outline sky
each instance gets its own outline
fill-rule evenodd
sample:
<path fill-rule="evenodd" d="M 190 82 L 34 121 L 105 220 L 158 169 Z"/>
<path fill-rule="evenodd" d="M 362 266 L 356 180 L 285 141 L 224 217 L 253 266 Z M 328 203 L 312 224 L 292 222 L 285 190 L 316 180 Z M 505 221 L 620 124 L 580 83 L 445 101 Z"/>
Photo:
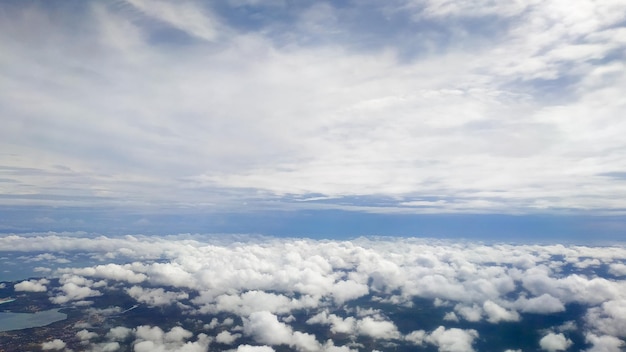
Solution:
<path fill-rule="evenodd" d="M 431 0 L 349 1 L 230 0 L 225 1 L 6 1 L 0 6 L 0 232 L 58 231 L 139 232 L 250 232 L 335 236 L 339 233 L 462 236 L 463 230 L 489 237 L 523 236 L 624 240 L 626 199 L 626 3 L 620 0 L 586 1 L 533 0 L 508 2 Z"/>

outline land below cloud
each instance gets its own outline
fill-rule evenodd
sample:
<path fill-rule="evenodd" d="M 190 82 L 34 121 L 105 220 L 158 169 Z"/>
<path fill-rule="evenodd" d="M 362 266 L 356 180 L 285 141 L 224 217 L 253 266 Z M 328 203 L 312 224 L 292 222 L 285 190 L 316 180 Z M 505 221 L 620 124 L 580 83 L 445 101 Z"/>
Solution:
<path fill-rule="evenodd" d="M 1 332 L 4 351 L 17 351 L 27 346 L 32 350 L 141 351 L 381 351 L 622 351 L 626 328 L 626 250 L 623 246 L 519 245 L 440 241 L 409 238 L 362 238 L 340 241 L 243 236 L 83 237 L 70 234 L 11 235 L 0 238 L 0 253 L 3 261 L 37 265 L 39 276 L 0 283 L 0 298 L 12 297 L 16 300 L 2 305 L 4 312 L 32 312 L 58 309 L 68 317 L 44 327 Z"/>

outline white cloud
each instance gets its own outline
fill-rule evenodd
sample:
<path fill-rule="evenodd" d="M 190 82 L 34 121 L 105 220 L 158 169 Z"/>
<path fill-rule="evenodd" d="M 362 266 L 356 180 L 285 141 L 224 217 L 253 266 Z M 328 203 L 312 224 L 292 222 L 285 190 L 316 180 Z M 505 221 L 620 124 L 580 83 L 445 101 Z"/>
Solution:
<path fill-rule="evenodd" d="M 474 330 L 466 330 L 455 328 L 446 329 L 445 327 L 440 326 L 432 332 L 424 340 L 436 346 L 440 352 L 473 352 L 474 350 L 472 346 L 473 342 L 478 336 L 478 332 Z"/>
<path fill-rule="evenodd" d="M 61 286 L 58 293 L 54 296 L 50 298 L 50 301 L 57 304 L 63 304 L 72 301 L 79 301 L 85 298 L 99 296 L 103 294 L 100 291 L 92 289 L 97 284 L 92 281 L 76 275 L 64 274 L 60 280 Z"/>
<path fill-rule="evenodd" d="M 162 288 L 156 288 L 152 289 L 148 288 L 143 288 L 139 286 L 134 286 L 126 290 L 128 294 L 139 302 L 147 304 L 151 306 L 161 306 L 170 305 L 182 299 L 187 299 L 189 296 L 186 292 L 176 292 L 166 291 Z"/>
<path fill-rule="evenodd" d="M 94 332 L 91 332 L 85 329 L 84 329 L 77 332 L 76 335 L 77 338 L 82 341 L 88 341 L 94 338 L 98 337 L 98 334 Z"/>
<path fill-rule="evenodd" d="M 598 175 L 625 169 L 621 95 L 626 73 L 622 64 L 624 2 L 580 0 L 575 9 L 558 1 L 505 2 L 429 1 L 400 7 L 394 2 L 377 14 L 395 22 L 403 40 L 361 50 L 333 38 L 362 34 L 358 22 L 335 20 L 343 12 L 323 3 L 299 12 L 296 25 L 270 24 L 257 30 L 244 30 L 199 2 L 127 0 L 128 7 L 88 3 L 83 12 L 50 11 L 48 5 L 4 6 L 0 39 L 2 52 L 12 53 L 4 57 L 2 115 L 14 117 L 2 126 L 0 163 L 19 175 L 16 186 L 2 186 L 4 204 L 130 204 L 136 207 L 154 204 L 234 207 L 240 198 L 265 200 L 314 193 L 327 197 L 365 195 L 398 197 L 394 209 L 362 206 L 370 211 L 435 212 L 532 212 L 537 209 L 623 210 L 626 197 L 620 180 Z M 393 16 L 405 16 L 407 10 L 434 26 L 406 44 L 416 25 Z M 492 27 L 464 25 L 484 16 L 498 16 Z M 192 38 L 171 39 L 163 31 L 181 32 Z M 432 194 L 444 195 L 446 199 L 422 200 Z M 315 202 L 299 202 L 300 207 L 316 207 Z M 407 47 L 415 48 L 416 54 L 403 56 Z M 361 11 L 363 6 L 352 2 L 350 10 Z M 363 33 L 380 35 L 373 26 Z M 327 40 L 311 40 L 313 32 Z M 32 33 L 48 33 L 45 40 Z M 235 189 L 234 197 L 221 191 Z"/>
<path fill-rule="evenodd" d="M 117 326 L 119 327 L 114 327 L 110 329 L 108 333 L 106 335 L 107 338 L 114 341 L 122 341 L 131 336 L 132 332 L 133 331 L 129 328 L 121 326 Z"/>
<path fill-rule="evenodd" d="M 83 276 L 123 281 L 131 283 L 139 283 L 146 280 L 146 275 L 142 273 L 137 273 L 130 269 L 130 265 L 105 264 L 107 265 L 98 265 L 94 267 L 75 269 L 63 269 L 59 272 L 68 272 Z"/>
<path fill-rule="evenodd" d="M 209 345 L 212 340 L 205 334 L 198 334 L 195 341 L 188 341 L 194 334 L 180 327 L 173 327 L 170 331 L 166 332 L 157 326 L 149 326 L 143 325 L 137 327 L 135 331 L 136 338 L 133 344 L 134 352 L 148 352 L 152 351 L 203 352 L 207 351 Z"/>
<path fill-rule="evenodd" d="M 284 323 L 278 321 L 277 316 L 267 311 L 252 312 L 249 317 L 244 319 L 244 334 L 252 337 L 259 343 L 271 345 L 288 345 L 295 348 L 299 351 L 316 351 L 320 349 L 320 344 L 316 340 L 314 335 L 297 331 L 294 332 L 291 327 Z"/>
<path fill-rule="evenodd" d="M 245 345 L 241 345 L 237 347 L 237 352 L 274 352 L 275 350 L 269 346 L 257 346 Z"/>
<path fill-rule="evenodd" d="M 332 289 L 332 294 L 334 299 L 337 304 L 341 305 L 347 301 L 361 297 L 368 294 L 369 290 L 367 285 L 350 280 L 346 280 L 342 281 L 339 281 L 335 283 Z"/>
<path fill-rule="evenodd" d="M 104 335 L 105 341 L 93 339 L 91 345 L 107 342 L 129 343 L 135 338 L 140 349 L 178 348 L 188 343 L 198 347 L 210 340 L 234 346 L 243 336 L 256 343 L 306 351 L 326 348 L 329 342 L 319 341 L 305 330 L 295 331 L 303 324 L 318 324 L 331 335 L 344 334 L 353 339 L 378 339 L 380 344 L 407 343 L 436 345 L 442 351 L 470 350 L 477 336 L 470 330 L 439 328 L 429 332 L 420 330 L 404 335 L 399 332 L 401 324 L 376 306 L 360 305 L 370 300 L 361 299 L 356 307 L 337 299 L 337 287 L 346 286 L 345 299 L 366 293 L 372 297 L 371 303 L 415 308 L 416 299 L 430 299 L 441 314 L 438 319 L 455 322 L 454 326 L 483 321 L 495 323 L 521 320 L 520 313 L 549 314 L 564 311 L 566 303 L 575 303 L 587 308 L 584 324 L 568 322 L 560 326 L 552 326 L 542 346 L 555 349 L 562 335 L 583 327 L 593 336 L 610 336 L 620 339 L 626 329 L 626 293 L 623 280 L 587 275 L 594 267 L 580 268 L 569 265 L 584 256 L 608 264 L 626 256 L 624 247 L 591 247 L 564 245 L 489 245 L 474 243 L 450 243 L 410 238 L 370 239 L 363 238 L 347 241 L 262 238 L 232 241 L 186 236 L 159 238 L 136 236 L 112 239 L 104 237 L 80 238 L 59 235 L 50 237 L 10 235 L 0 238 L 0 247 L 25 251 L 46 247 L 77 253 L 108 253 L 113 245 L 144 252 L 148 258 L 117 267 L 100 265 L 62 270 L 59 287 L 50 292 L 53 303 L 81 302 L 109 290 L 124 292 L 139 302 L 154 306 L 175 305 L 191 315 L 220 316 L 209 323 L 199 323 L 214 337 L 201 337 L 179 327 L 164 332 L 160 327 L 143 326 L 134 333 L 128 327 L 115 327 Z M 94 314 L 105 316 L 122 313 L 129 306 L 104 309 L 91 308 Z M 80 326 L 82 336 L 91 336 L 92 327 Z M 600 346 L 615 341 L 607 337 L 594 344 Z M 359 348 L 355 345 L 333 346 L 336 350 Z M 303 310 L 311 314 L 301 321 L 300 315 Z M 160 266 L 152 265 L 157 258 Z M 554 262 L 555 255 L 563 258 Z M 134 282 L 140 277 L 141 286 Z"/>
<path fill-rule="evenodd" d="M 419 345 L 419 346 L 423 345 L 424 341 L 427 336 L 425 331 L 423 330 L 415 330 L 417 331 L 413 331 L 405 336 L 405 340 L 410 342 L 415 345 Z"/>
<path fill-rule="evenodd" d="M 544 350 L 551 352 L 560 351 L 564 351 L 568 349 L 572 345 L 572 341 L 564 336 L 562 333 L 557 334 L 553 333 L 549 333 L 540 339 L 539 343 L 541 348 Z"/>
<path fill-rule="evenodd" d="M 618 352 L 622 351 L 626 343 L 622 340 L 613 336 L 607 335 L 598 336 L 593 334 L 587 334 L 585 337 L 586 341 L 592 345 L 592 347 L 585 351 L 587 352 Z"/>
<path fill-rule="evenodd" d="M 45 279 L 40 279 L 38 280 L 33 280 L 23 281 L 16 284 L 14 286 L 15 291 L 38 292 L 46 292 L 47 289 L 46 285 L 49 284 L 49 280 Z"/>
<path fill-rule="evenodd" d="M 626 276 L 626 264 L 620 263 L 611 263 L 609 266 L 609 272 L 614 275 L 619 276 Z"/>
<path fill-rule="evenodd" d="M 41 344 L 41 348 L 44 350 L 61 350 L 65 348 L 66 344 L 65 342 L 59 339 L 54 339 L 54 340 L 47 342 L 45 342 Z"/>
<path fill-rule="evenodd" d="M 306 321 L 307 324 L 317 324 L 330 325 L 330 330 L 332 333 L 345 334 L 355 334 L 357 325 L 357 321 L 354 317 L 350 317 L 343 318 L 334 314 L 329 314 L 325 309 L 319 313 L 313 316 Z"/>
<path fill-rule="evenodd" d="M 590 308 L 587 312 L 586 320 L 594 329 L 600 333 L 625 338 L 626 336 L 626 299 L 622 299 L 618 300 L 614 300 L 602 303 L 601 306 Z"/>
<path fill-rule="evenodd" d="M 515 303 L 516 307 L 518 307 L 522 312 L 533 313 L 541 313 L 546 314 L 565 311 L 565 307 L 563 303 L 558 299 L 546 293 L 539 296 L 528 299 L 525 297 L 520 297 Z"/>
<path fill-rule="evenodd" d="M 178 326 L 174 327 L 168 332 L 164 334 L 164 341 L 169 342 L 181 342 L 190 338 L 193 336 L 193 333 L 182 328 L 182 327 Z"/>
<path fill-rule="evenodd" d="M 237 334 L 237 333 L 233 334 L 228 331 L 224 330 L 216 335 L 216 342 L 229 345 L 231 344 L 239 338 L 241 337 L 241 334 Z"/>
<path fill-rule="evenodd" d="M 489 300 L 483 304 L 483 309 L 487 316 L 487 320 L 491 323 L 497 323 L 501 321 L 519 321 L 521 316 L 515 311 L 511 311 L 507 310 L 496 303 Z"/>
<path fill-rule="evenodd" d="M 400 337 L 400 335 L 394 323 L 390 321 L 382 320 L 375 319 L 371 317 L 366 317 L 361 320 L 357 321 L 357 330 L 359 334 L 369 336 L 373 338 L 380 339 L 396 339 Z"/>
<path fill-rule="evenodd" d="M 121 349 L 121 345 L 117 342 L 103 342 L 105 343 L 100 343 L 92 344 L 90 347 L 89 352 L 115 352 L 120 350 Z"/>
<path fill-rule="evenodd" d="M 476 304 L 470 306 L 462 304 L 457 304 L 455 307 L 455 312 L 466 320 L 472 322 L 477 322 L 482 319 L 483 311 L 482 307 Z"/>

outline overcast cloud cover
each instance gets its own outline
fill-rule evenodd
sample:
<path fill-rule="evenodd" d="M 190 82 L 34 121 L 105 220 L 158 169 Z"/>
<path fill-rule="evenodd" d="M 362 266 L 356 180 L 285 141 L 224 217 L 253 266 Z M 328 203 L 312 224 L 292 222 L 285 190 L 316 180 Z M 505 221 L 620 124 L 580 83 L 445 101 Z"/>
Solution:
<path fill-rule="evenodd" d="M 169 212 L 179 210 L 338 209 L 372 212 L 431 213 L 496 213 L 519 214 L 549 213 L 622 214 L 626 206 L 626 94 L 626 2 L 619 0 L 533 1 L 500 2 L 431 0 L 353 1 L 175 1 L 3 1 L 0 5 L 0 204 L 6 207 L 42 206 L 119 207 Z M 61 221 L 53 215 L 39 221 Z"/>

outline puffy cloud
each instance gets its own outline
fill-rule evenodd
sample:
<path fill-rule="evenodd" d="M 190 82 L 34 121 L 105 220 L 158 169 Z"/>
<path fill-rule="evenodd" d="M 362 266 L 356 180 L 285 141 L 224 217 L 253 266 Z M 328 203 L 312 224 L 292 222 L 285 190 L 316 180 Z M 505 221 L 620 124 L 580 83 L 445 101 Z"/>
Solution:
<path fill-rule="evenodd" d="M 586 318 L 587 323 L 596 331 L 600 333 L 620 337 L 626 337 L 626 299 L 604 302 L 601 306 L 590 308 L 587 313 Z"/>
<path fill-rule="evenodd" d="M 626 276 L 626 264 L 620 263 L 611 263 L 609 266 L 609 273 L 610 273 L 617 276 Z"/>
<path fill-rule="evenodd" d="M 382 320 L 375 319 L 371 317 L 366 317 L 356 323 L 356 327 L 359 334 L 368 336 L 373 338 L 380 339 L 396 339 L 400 337 L 400 335 L 394 323 L 390 321 Z"/>
<path fill-rule="evenodd" d="M 97 337 L 98 337 L 98 334 L 93 332 L 91 332 L 85 329 L 81 330 L 76 333 L 76 337 L 80 340 L 84 342 L 84 341 L 88 341 Z"/>
<path fill-rule="evenodd" d="M 162 352 L 171 351 L 184 352 L 206 352 L 211 340 L 206 334 L 202 334 L 197 335 L 196 341 L 186 341 L 194 335 L 190 332 L 180 327 L 173 327 L 170 331 L 165 332 L 157 326 L 148 326 L 144 325 L 136 328 L 135 333 L 136 338 L 133 344 L 135 352 L 144 352 L 157 351 Z"/>
<path fill-rule="evenodd" d="M 588 307 L 585 327 L 596 336 L 621 337 L 626 328 L 624 319 L 625 283 L 620 278 L 606 279 L 588 273 L 604 269 L 592 266 L 583 269 L 571 265 L 581 258 L 594 258 L 603 263 L 612 263 L 626 255 L 626 250 L 619 247 L 488 245 L 472 243 L 450 243 L 413 239 L 357 239 L 349 241 L 323 241 L 267 238 L 235 241 L 189 236 L 156 239 L 139 236 L 119 238 L 78 238 L 73 248 L 69 237 L 59 236 L 56 244 L 39 236 L 8 236 L 0 238 L 0 243 L 21 246 L 24 250 L 46 246 L 57 247 L 68 252 L 108 253 L 112 244 L 139 251 L 143 248 L 150 258 L 123 265 L 99 265 L 61 270 L 60 286 L 51 293 L 53 303 L 81 302 L 109 290 L 125 292 L 139 302 L 154 306 L 176 305 L 186 313 L 201 315 L 227 313 L 231 318 L 226 332 L 217 318 L 211 323 L 202 322 L 219 343 L 234 344 L 243 334 L 262 345 L 281 345 L 305 351 L 325 348 L 328 342 L 317 341 L 314 335 L 294 330 L 302 311 L 307 311 L 306 324 L 324 324 L 331 334 L 346 334 L 355 339 L 395 340 L 376 343 L 437 344 L 442 351 L 456 348 L 447 343 L 450 335 L 461 334 L 457 330 L 442 328 L 429 333 L 421 330 L 402 337 L 396 326 L 399 322 L 390 320 L 376 305 L 398 305 L 409 308 L 419 298 L 431 299 L 442 315 L 439 319 L 465 324 L 485 320 L 492 323 L 520 320 L 518 312 L 547 314 L 564 311 L 566 303 L 578 303 Z M 136 342 L 140 349 L 199 343 L 188 333 L 175 329 L 167 332 L 144 328 L 137 331 Z M 108 342 L 130 343 L 133 335 L 126 327 L 110 329 L 105 337 Z M 375 305 L 357 307 L 345 303 L 364 295 L 372 296 L 361 300 Z M 563 327 L 550 327 L 554 334 L 570 331 Z M 460 330 L 466 338 L 474 336 L 470 330 Z M 332 346 L 336 349 L 353 348 L 357 345 Z M 233 318 L 242 320 L 242 326 L 235 326 Z M 131 307 L 116 307 L 116 314 Z M 94 260 L 102 260 L 102 256 L 92 256 Z"/>
<path fill-rule="evenodd" d="M 182 327 L 177 326 L 172 328 L 169 332 L 165 333 L 164 337 L 164 341 L 169 342 L 180 342 L 188 339 L 192 337 L 193 333 L 182 328 Z"/>
<path fill-rule="evenodd" d="M 237 352 L 273 352 L 275 351 L 272 347 L 268 346 L 257 346 L 245 345 L 241 345 L 237 347 Z"/>
<path fill-rule="evenodd" d="M 424 341 L 426 337 L 427 336 L 425 331 L 423 330 L 415 330 L 417 331 L 413 331 L 405 336 L 405 340 L 410 342 L 415 345 L 423 345 Z"/>
<path fill-rule="evenodd" d="M 187 299 L 189 296 L 186 292 L 174 292 L 166 291 L 162 288 L 156 288 L 152 289 L 148 288 L 143 288 L 139 286 L 134 286 L 126 290 L 128 294 L 139 302 L 147 304 L 151 306 L 161 306 L 170 305 L 182 299 Z"/>
<path fill-rule="evenodd" d="M 334 333 L 352 334 L 356 332 L 356 328 L 357 320 L 353 317 L 349 317 L 343 318 L 334 314 L 329 314 L 325 309 L 319 313 L 313 316 L 306 321 L 307 324 L 317 324 L 330 325 L 330 331 Z"/>
<path fill-rule="evenodd" d="M 511 311 L 507 310 L 494 302 L 490 301 L 486 301 L 483 305 L 483 308 L 487 316 L 487 320 L 491 323 L 497 323 L 501 321 L 519 321 L 521 316 L 515 311 Z"/>
<path fill-rule="evenodd" d="M 271 345 L 278 345 L 282 344 L 289 345 L 293 333 L 290 327 L 283 323 L 279 322 L 277 316 L 267 311 L 253 312 L 244 322 L 244 333 L 249 336 L 251 336 L 258 342 Z"/>
<path fill-rule="evenodd" d="M 535 295 L 539 295 L 548 294 L 559 299 L 564 302 L 572 302 L 574 301 L 592 304 L 597 304 L 620 297 L 622 291 L 626 286 L 623 282 L 618 283 L 602 278 L 597 277 L 590 279 L 578 274 L 569 275 L 563 278 L 556 278 L 548 276 L 546 273 L 536 273 L 525 276 L 522 280 L 523 286 Z"/>
<path fill-rule="evenodd" d="M 474 352 L 472 345 L 475 339 L 479 336 L 477 331 L 473 330 L 466 330 L 455 328 L 446 329 L 445 327 L 440 326 L 429 334 L 424 340 L 438 347 L 439 352 Z"/>
<path fill-rule="evenodd" d="M 63 304 L 68 302 L 81 300 L 85 298 L 99 296 L 103 294 L 99 291 L 93 289 L 89 286 L 94 286 L 97 284 L 92 281 L 78 276 L 68 274 L 64 274 L 59 281 L 64 284 L 60 288 L 61 294 L 57 293 L 56 296 L 50 298 L 50 301 L 57 304 Z"/>
<path fill-rule="evenodd" d="M 539 344 L 542 349 L 551 352 L 560 351 L 564 351 L 572 345 L 572 341 L 564 336 L 565 335 L 561 333 L 557 334 L 551 332 L 546 335 L 540 339 Z"/>
<path fill-rule="evenodd" d="M 336 303 L 340 305 L 347 301 L 361 297 L 368 294 L 369 290 L 367 285 L 350 280 L 345 280 L 343 281 L 339 281 L 335 283 L 331 291 L 334 299 Z"/>
<path fill-rule="evenodd" d="M 120 350 L 121 349 L 121 345 L 117 342 L 106 342 L 102 343 L 92 344 L 89 348 L 88 352 L 115 352 Z"/>
<path fill-rule="evenodd" d="M 515 302 L 515 306 L 523 312 L 530 313 L 539 313 L 546 314 L 565 311 L 565 307 L 563 303 L 558 299 L 546 293 L 539 296 L 528 299 L 525 297 L 521 297 Z"/>
<path fill-rule="evenodd" d="M 66 343 L 62 340 L 58 339 L 54 339 L 54 340 L 47 342 L 42 343 L 41 348 L 44 350 L 61 350 L 66 347 Z"/>
<path fill-rule="evenodd" d="M 122 281 L 130 283 L 139 283 L 145 281 L 147 277 L 142 273 L 137 273 L 131 269 L 131 265 L 119 265 L 110 263 L 112 264 L 99 265 L 92 267 L 73 269 L 63 269 L 59 272 L 69 272 L 78 275 L 89 277 L 101 278 Z"/>
<path fill-rule="evenodd" d="M 237 333 L 233 334 L 228 331 L 225 330 L 217 334 L 215 337 L 216 342 L 229 345 L 231 344 L 239 338 L 241 337 L 241 334 L 237 334 Z"/>
<path fill-rule="evenodd" d="M 46 292 L 47 290 L 46 285 L 49 284 L 49 280 L 45 279 L 40 279 L 38 280 L 33 280 L 23 281 L 14 285 L 14 291 L 39 292 Z"/>
<path fill-rule="evenodd" d="M 457 304 L 455 307 L 455 311 L 466 320 L 472 322 L 477 322 L 482 319 L 483 309 L 479 305 L 475 304 L 470 306 L 463 304 Z"/>
<path fill-rule="evenodd" d="M 293 299 L 280 294 L 269 293 L 257 290 L 253 290 L 238 294 L 225 294 L 214 298 L 210 296 L 199 296 L 192 301 L 197 304 L 205 303 L 201 311 L 210 312 L 231 312 L 240 315 L 248 315 L 255 311 L 266 310 L 275 313 L 286 313 L 294 309 L 309 307 L 313 306 L 317 304 L 317 300 L 305 296 L 301 299 Z"/>
<path fill-rule="evenodd" d="M 258 342 L 270 345 L 288 345 L 293 347 L 300 351 L 316 351 L 320 349 L 320 345 L 313 335 L 297 331 L 295 332 L 286 324 L 278 321 L 277 316 L 267 311 L 253 312 L 247 319 L 244 319 L 244 334 L 251 336 Z"/>
<path fill-rule="evenodd" d="M 126 339 L 132 335 L 132 329 L 126 327 L 120 326 L 116 327 L 114 327 L 110 329 L 108 333 L 106 335 L 107 338 L 114 341 L 122 341 Z"/>
<path fill-rule="evenodd" d="M 592 345 L 586 352 L 618 352 L 623 351 L 623 348 L 626 344 L 624 341 L 617 338 L 613 336 L 606 335 L 599 336 L 589 333 L 585 337 L 586 341 Z"/>

